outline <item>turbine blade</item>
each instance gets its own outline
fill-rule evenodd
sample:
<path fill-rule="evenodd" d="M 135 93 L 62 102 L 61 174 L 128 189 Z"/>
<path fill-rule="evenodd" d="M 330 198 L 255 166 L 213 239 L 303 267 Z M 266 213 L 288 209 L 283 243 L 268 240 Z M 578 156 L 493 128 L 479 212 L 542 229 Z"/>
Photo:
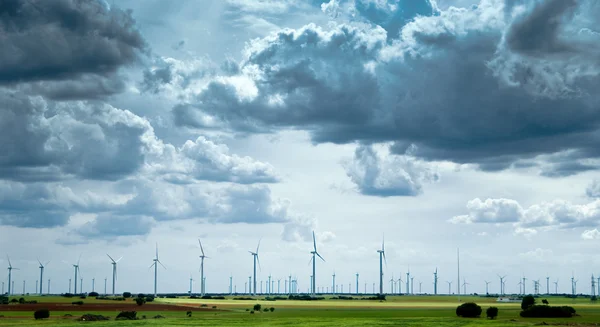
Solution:
<path fill-rule="evenodd" d="M 9 267 L 13 267 L 12 266 L 9 256 L 7 254 L 7 258 L 9 265 Z"/>
<path fill-rule="evenodd" d="M 81 253 L 78 259 L 77 264 L 79 267 L 80 260 L 82 255 Z"/>
<path fill-rule="evenodd" d="M 384 233 L 382 236 L 382 251 L 386 251 L 384 249 L 384 242 L 385 244 L 384 239 Z"/>
<path fill-rule="evenodd" d="M 386 259 L 385 252 L 382 252 L 384 261 L 384 262 L 387 269 L 387 260 Z"/>
<path fill-rule="evenodd" d="M 311 257 L 308 264 L 309 266 L 312 262 L 313 258 L 311 255 Z"/>
<path fill-rule="evenodd" d="M 156 241 L 156 259 L 158 259 L 158 244 Z"/>
<path fill-rule="evenodd" d="M 321 261 L 322 259 L 325 263 L 325 259 L 317 252 L 316 254 L 320 259 L 321 257 Z"/>
<path fill-rule="evenodd" d="M 114 264 L 115 262 L 115 261 L 108 253 L 107 255 Z"/>
<path fill-rule="evenodd" d="M 256 253 L 257 255 L 259 253 L 259 249 L 261 241 L 262 238 L 260 238 L 257 246 Z"/>
<path fill-rule="evenodd" d="M 317 252 L 317 248 L 315 234 L 313 230 L 313 239 L 314 251 Z"/>
<path fill-rule="evenodd" d="M 153 267 L 156 263 L 155 261 L 154 263 L 149 266 L 148 270 Z"/>
<path fill-rule="evenodd" d="M 49 262 L 45 262 L 47 263 L 43 266 L 47 266 L 51 261 L 47 261 Z"/>
<path fill-rule="evenodd" d="M 156 262 L 160 263 L 160 264 L 166 271 L 167 268 L 161 263 L 163 262 L 158 261 Z"/>
<path fill-rule="evenodd" d="M 116 263 L 118 263 L 123 257 L 122 255 L 117 261 L 116 259 Z"/>
<path fill-rule="evenodd" d="M 259 271 L 262 271 L 259 258 L 258 254 L 256 254 L 256 257 L 259 268 Z"/>
<path fill-rule="evenodd" d="M 41 267 L 42 265 L 43 267 L 43 265 L 39 259 L 38 257 L 37 260 Z"/>
<path fill-rule="evenodd" d="M 204 256 L 205 254 L 203 250 L 202 244 L 200 239 L 198 239 L 199 244 L 201 251 L 202 255 Z"/>

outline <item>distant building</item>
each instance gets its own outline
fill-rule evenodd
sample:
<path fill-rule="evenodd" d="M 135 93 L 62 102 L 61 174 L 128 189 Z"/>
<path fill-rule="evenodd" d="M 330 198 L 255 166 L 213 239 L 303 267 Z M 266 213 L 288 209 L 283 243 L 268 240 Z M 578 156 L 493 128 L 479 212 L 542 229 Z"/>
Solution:
<path fill-rule="evenodd" d="M 523 300 L 513 297 L 498 297 L 497 300 L 497 302 L 508 303 L 519 303 Z"/>

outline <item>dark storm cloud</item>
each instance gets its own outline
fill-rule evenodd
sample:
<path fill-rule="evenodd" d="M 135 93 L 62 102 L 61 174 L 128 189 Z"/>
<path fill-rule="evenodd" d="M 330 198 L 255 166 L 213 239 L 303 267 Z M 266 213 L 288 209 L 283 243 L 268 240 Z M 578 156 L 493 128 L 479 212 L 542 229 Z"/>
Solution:
<path fill-rule="evenodd" d="M 117 109 L 102 103 L 77 102 L 61 103 L 46 102 L 42 97 L 25 96 L 21 93 L 4 92 L 0 91 L 0 138 L 5 141 L 0 142 L 0 171 L 2 179 L 19 180 L 51 179 L 59 180 L 70 176 L 87 179 L 103 179 L 114 180 L 133 173 L 143 164 L 145 155 L 154 140 L 153 130 L 147 121 L 127 111 Z"/>
<path fill-rule="evenodd" d="M 411 155 L 425 159 L 478 164 L 481 169 L 495 171 L 512 167 L 522 160 L 533 160 L 542 155 L 570 153 L 560 164 L 546 165 L 545 176 L 563 176 L 591 168 L 585 164 L 571 162 L 599 156 L 600 97 L 597 91 L 600 84 L 600 63 L 593 46 L 581 47 L 588 42 L 579 31 L 583 28 L 593 28 L 598 5 L 591 1 L 583 1 L 573 8 L 571 0 L 561 4 L 556 1 L 527 2 L 515 20 L 503 10 L 503 0 L 491 0 L 469 9 L 450 8 L 434 16 L 416 18 L 402 28 L 399 38 L 388 44 L 387 35 L 378 27 L 355 27 L 340 25 L 327 31 L 312 25 L 296 30 L 284 30 L 266 38 L 249 43 L 237 77 L 218 77 L 192 101 L 179 105 L 173 111 L 177 124 L 198 128 L 213 128 L 217 123 L 244 132 L 269 132 L 284 128 L 309 130 L 314 143 L 397 142 L 391 150 L 400 155 L 408 146 L 413 148 Z M 545 43 L 529 36 L 537 28 L 551 39 Z M 556 56 L 563 45 L 575 56 Z"/>
<path fill-rule="evenodd" d="M 53 1 L 35 0 L 11 0 L 2 2 L 0 9 L 0 78 L 0 84 L 10 84 L 34 81 L 76 79 L 85 74 L 110 75 L 122 66 L 132 63 L 137 60 L 140 51 L 144 50 L 145 42 L 135 26 L 135 22 L 130 13 L 113 7 L 109 10 L 101 1 L 89 0 L 57 0 Z"/>

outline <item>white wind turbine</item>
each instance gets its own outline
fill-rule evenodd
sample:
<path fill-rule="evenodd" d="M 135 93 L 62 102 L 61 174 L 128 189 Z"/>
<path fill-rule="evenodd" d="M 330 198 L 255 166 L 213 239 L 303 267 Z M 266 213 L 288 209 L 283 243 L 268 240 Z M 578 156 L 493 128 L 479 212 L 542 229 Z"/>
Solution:
<path fill-rule="evenodd" d="M 74 268 L 74 290 L 73 294 L 77 294 L 77 289 L 78 273 L 80 276 L 80 260 L 82 255 L 80 253 L 80 255 L 76 264 L 72 264 L 72 265 Z M 64 261 L 62 262 L 69 264 L 68 262 Z"/>
<path fill-rule="evenodd" d="M 158 264 L 160 264 L 166 271 L 166 268 L 159 259 L 158 252 L 158 246 L 156 242 L 156 255 L 154 259 L 153 258 L 153 263 L 149 268 L 149 269 L 153 267 L 154 265 L 154 297 L 158 296 L 157 295 L 157 278 Z"/>
<path fill-rule="evenodd" d="M 256 273 L 256 266 L 258 261 L 259 268 L 260 270 L 259 253 L 258 255 L 261 239 L 259 239 L 258 246 L 257 244 L 256 252 L 248 251 L 252 256 L 253 254 L 253 279 L 252 284 L 254 285 L 253 290 L 253 295 L 256 295 L 257 288 Z"/>
<path fill-rule="evenodd" d="M 111 256 L 107 254 L 107 255 L 110 259 L 112 261 L 111 263 L 113 267 L 112 268 L 113 272 L 112 273 L 112 293 L 114 297 L 116 295 L 115 291 L 116 287 L 117 271 L 117 263 L 124 257 L 121 257 L 117 260 L 115 261 Z"/>
<path fill-rule="evenodd" d="M 39 269 L 40 267 L 40 275 L 39 290 L 39 294 L 42 295 L 43 291 L 43 276 L 44 270 L 46 265 L 48 265 L 50 261 L 48 261 L 45 265 L 37 258 L 39 265 L 40 263 Z"/>
<path fill-rule="evenodd" d="M 325 262 L 324 258 L 318 253 L 316 244 L 316 240 L 314 230 L 313 233 L 313 247 L 314 245 L 313 251 L 309 252 L 313 255 L 311 259 L 313 267 L 312 280 L 312 288 L 311 292 L 314 297 L 316 293 L 316 286 L 315 288 L 316 282 L 316 260 L 315 256 L 319 256 L 318 257 Z"/>
<path fill-rule="evenodd" d="M 12 276 L 12 270 L 19 270 L 19 268 L 16 268 L 12 266 L 10 259 L 7 254 L 8 266 L 8 295 L 10 296 L 14 291 L 12 288 L 12 284 L 15 282 L 11 282 Z"/>
<path fill-rule="evenodd" d="M 387 267 L 387 262 L 385 257 L 384 242 L 384 237 L 382 241 L 382 246 L 380 250 L 376 250 L 379 254 L 380 277 L 380 289 L 379 294 L 382 295 L 383 293 L 383 261 L 384 263 L 384 260 Z"/>
<path fill-rule="evenodd" d="M 201 291 L 201 295 L 204 296 L 205 294 L 204 275 L 204 259 L 210 257 L 205 256 L 205 253 L 204 253 L 202 244 L 199 238 L 198 240 L 201 252 L 201 255 L 199 256 L 201 260 L 200 270 L 201 276 L 201 287 L 200 285 Z"/>

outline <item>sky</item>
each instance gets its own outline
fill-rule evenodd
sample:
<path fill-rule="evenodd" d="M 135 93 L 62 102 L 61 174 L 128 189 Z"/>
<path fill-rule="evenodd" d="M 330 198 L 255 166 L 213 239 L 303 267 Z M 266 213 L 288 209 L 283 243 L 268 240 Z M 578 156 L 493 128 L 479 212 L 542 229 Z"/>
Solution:
<path fill-rule="evenodd" d="M 593 0 L 146 0 L 11 0 L 0 3 L 0 248 L 4 282 L 10 257 L 16 289 L 32 292 L 39 276 L 38 259 L 47 265 L 44 279 L 50 278 L 52 293 L 65 292 L 79 256 L 84 291 L 91 291 L 92 278 L 101 292 L 112 268 L 107 254 L 119 258 L 117 292 L 152 292 L 153 284 L 152 260 L 158 243 L 160 262 L 158 292 L 188 292 L 190 275 L 199 291 L 199 237 L 206 253 L 205 271 L 207 292 L 227 292 L 230 275 L 240 293 L 252 272 L 252 251 L 260 242 L 258 280 L 279 279 L 295 276 L 302 291 L 310 287 L 312 231 L 324 261 L 317 261 L 317 287 L 330 287 L 335 272 L 337 284 L 354 285 L 357 272 L 361 291 L 378 281 L 379 249 L 385 238 L 384 289 L 389 292 L 391 279 L 405 278 L 408 270 L 414 278 L 414 291 L 433 292 L 433 271 L 439 270 L 439 291 L 447 293 L 449 280 L 454 293 L 458 285 L 456 251 L 460 248 L 461 280 L 470 292 L 499 291 L 499 275 L 506 275 L 506 292 L 518 292 L 520 278 L 526 276 L 528 293 L 538 278 L 545 293 L 547 276 L 560 292 L 571 292 L 570 277 L 579 280 L 577 292 L 590 293 L 590 275 L 600 276 L 600 150 L 600 28 L 600 2 Z"/>

